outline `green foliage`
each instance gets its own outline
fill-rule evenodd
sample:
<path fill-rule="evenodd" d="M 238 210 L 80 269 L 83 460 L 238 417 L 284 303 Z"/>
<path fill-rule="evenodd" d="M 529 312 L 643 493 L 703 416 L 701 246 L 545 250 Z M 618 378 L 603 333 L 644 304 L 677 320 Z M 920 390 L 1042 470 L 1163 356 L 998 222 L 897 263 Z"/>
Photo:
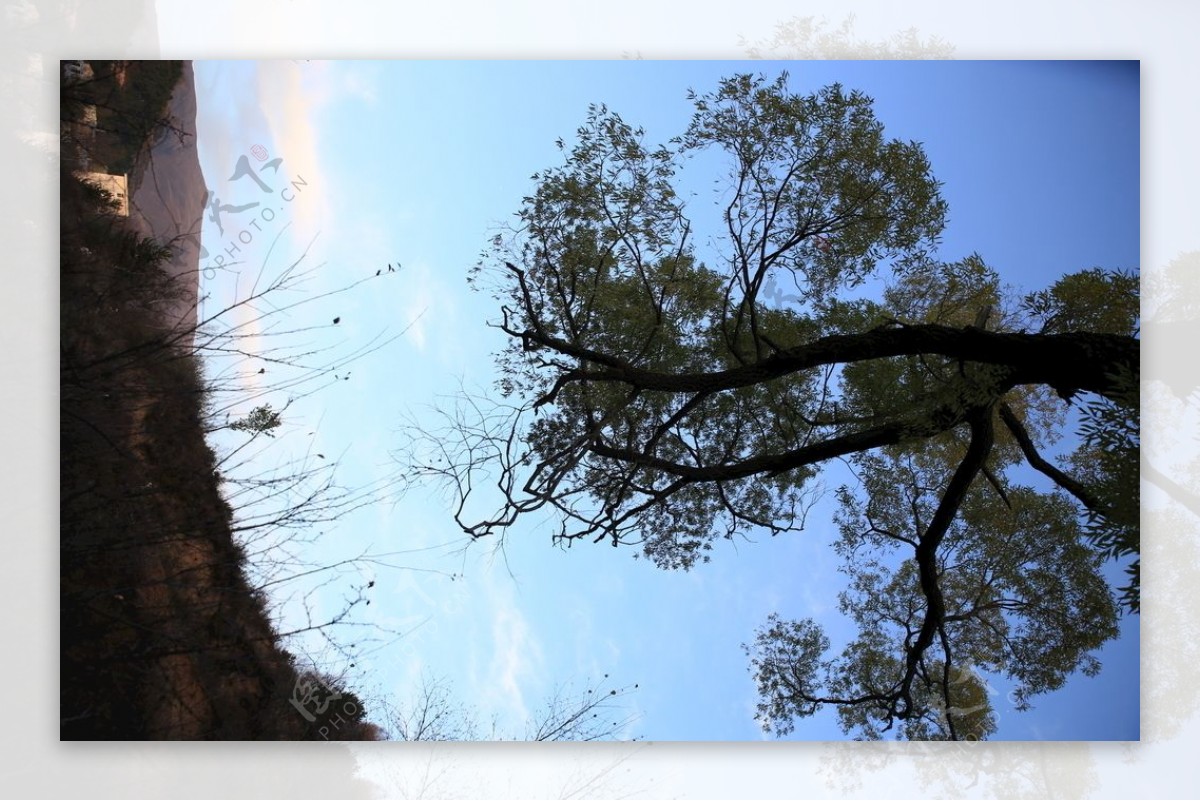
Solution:
<path fill-rule="evenodd" d="M 896 560 L 896 549 L 916 548 L 943 491 L 936 458 L 907 452 L 899 457 L 861 454 L 854 461 L 864 482 L 862 495 L 842 487 L 839 546 L 851 586 L 840 595 L 841 610 L 859 626 L 859 635 L 836 657 L 820 661 L 827 646 L 811 638 L 800 649 L 796 634 L 812 623 L 782 622 L 774 615 L 751 648 L 751 668 L 762 697 L 773 700 L 760 704 L 759 719 L 781 734 L 790 730 L 792 718 L 814 714 L 825 703 L 836 703 L 843 728 L 867 739 L 878 739 L 888 730 L 909 739 L 939 739 L 949 736 L 948 724 L 936 714 L 940 708 L 965 706 L 961 699 L 945 700 L 945 666 L 1008 676 L 1015 684 L 1013 698 L 1019 709 L 1029 707 L 1031 697 L 1057 689 L 1077 670 L 1091 676 L 1100 669 L 1093 652 L 1117 635 L 1117 607 L 1099 569 L 1105 556 L 1089 546 L 1080 529 L 1077 510 L 1062 494 L 1041 494 L 1027 487 L 1005 486 L 1006 502 L 999 503 L 996 489 L 983 481 L 974 485 L 937 550 L 937 576 L 944 613 L 940 626 L 954 660 L 947 664 L 939 646 L 930 649 L 910 681 L 911 710 L 898 703 L 907 672 L 905 657 L 927 615 L 915 558 Z M 982 712 L 975 718 L 956 721 L 956 736 L 961 739 L 968 724 L 980 740 L 994 729 Z M 781 698 L 779 675 L 804 676 L 806 681 L 784 686 Z"/>
<path fill-rule="evenodd" d="M 279 411 L 272 410 L 270 404 L 266 404 L 253 409 L 246 417 L 233 423 L 228 426 L 234 430 L 249 432 L 256 435 L 263 434 L 271 439 L 275 436 L 273 432 L 282 425 L 281 415 Z"/>
<path fill-rule="evenodd" d="M 985 739 L 996 730 L 996 719 L 985 682 L 977 672 L 964 666 L 947 669 L 944 662 L 932 659 L 925 678 L 914 697 L 914 712 L 897 728 L 892 723 L 885 697 L 901 667 L 883 634 L 865 629 L 860 638 L 848 646 L 839 661 L 820 659 L 830 645 L 819 625 L 810 620 L 786 621 L 773 614 L 758 631 L 754 646 L 745 646 L 758 688 L 757 718 L 766 732 L 782 736 L 793 732 L 796 720 L 816 714 L 824 704 L 836 704 L 841 728 L 869 741 L 883 739 L 889 732 L 908 740 Z M 857 699 L 858 703 L 842 703 L 848 699 Z"/>
<path fill-rule="evenodd" d="M 758 633 L 756 647 L 742 646 L 750 657 L 751 670 L 755 672 L 759 690 L 758 717 L 765 731 L 785 735 L 794 730 L 794 719 L 813 715 L 820 707 L 818 674 L 824 666 L 820 660 L 830 644 L 820 625 L 811 620 L 782 620 L 778 614 L 772 613 Z"/>
<path fill-rule="evenodd" d="M 885 258 L 919 259 L 943 227 L 946 209 L 920 143 L 885 139 L 882 123 L 875 118 L 871 99 L 857 90 L 847 93 L 836 83 L 808 96 L 791 94 L 786 72 L 773 81 L 745 74 L 722 80 L 716 93 L 688 93 L 697 110 L 680 141 L 683 152 L 715 146 L 732 157 L 731 175 L 739 190 L 725 217 L 737 233 L 738 246 L 732 256 L 734 265 L 746 270 L 754 254 L 763 252 L 782 269 L 798 271 L 804 279 L 799 285 L 806 298 L 824 297 L 842 286 L 856 286 Z M 801 251 L 793 246 L 814 235 L 837 242 L 827 250 Z"/>
<path fill-rule="evenodd" d="M 691 95 L 697 111 L 684 134 L 656 149 L 643 144 L 644 133 L 602 105 L 592 106 L 572 148 L 559 141 L 565 164 L 533 175 L 536 187 L 518 213 L 520 226 L 510 239 L 498 235 L 484 258 L 502 268 L 494 292 L 502 302 L 502 327 L 513 335 L 499 359 L 501 394 L 537 404 L 540 416 L 528 430 L 529 460 L 546 466 L 529 489 L 536 498 L 575 496 L 585 488 L 604 507 L 577 531 L 563 530 L 563 541 L 593 535 L 619 542 L 642 542 L 644 555 L 665 567 L 688 567 L 706 559 L 712 542 L 757 526 L 780 532 L 800 525 L 806 501 L 800 487 L 812 471 L 797 468 L 769 479 L 732 478 L 719 484 L 687 482 L 653 467 L 614 472 L 610 461 L 586 455 L 568 466 L 562 458 L 596 435 L 615 443 L 652 443 L 657 458 L 668 463 L 713 464 L 796 448 L 813 436 L 811 419 L 823 413 L 822 376 L 793 374 L 783 381 L 757 383 L 698 398 L 635 392 L 615 382 L 555 382 L 582 358 L 605 366 L 692 374 L 736 367 L 818 337 L 822 323 L 813 313 L 836 287 L 858 285 L 882 260 L 915 264 L 940 231 L 946 209 L 919 144 L 886 140 L 867 97 L 833 87 L 801 98 L 790 94 L 785 81 L 740 76 L 723 81 L 713 95 Z M 723 213 L 734 237 L 712 266 L 702 262 L 671 179 L 693 151 L 715 149 L 730 161 L 737 186 Z M 759 297 L 767 276 L 788 273 L 809 302 L 797 308 L 767 308 Z M 827 252 L 811 245 L 819 236 L 837 241 Z M 483 275 L 483 263 L 471 274 L 473 283 Z"/>
<path fill-rule="evenodd" d="M 1035 324 L 1040 323 L 1042 332 L 1090 331 L 1128 335 L 1137 331 L 1139 315 L 1139 276 L 1134 273 L 1094 268 L 1064 276 L 1048 289 L 1030 293 L 1022 303 L 1023 309 Z"/>
<path fill-rule="evenodd" d="M 970 668 L 958 667 L 946 668 L 944 662 L 934 659 L 929 666 L 929 681 L 925 688 L 927 696 L 920 701 L 924 714 L 906 721 L 903 726 L 903 738 L 909 740 L 985 740 L 996 731 L 997 723 L 987 684 L 981 675 Z"/>
<path fill-rule="evenodd" d="M 1080 418 L 1078 434 L 1082 442 L 1069 459 L 1073 474 L 1093 497 L 1102 500 L 1086 509 L 1086 535 L 1105 556 L 1118 560 L 1133 559 L 1125 569 L 1130 582 L 1119 589 L 1122 606 L 1135 613 L 1140 609 L 1140 512 L 1140 391 L 1136 376 L 1125 367 L 1114 370 L 1115 391 L 1106 396 L 1091 395 L 1079 405 Z M 1139 278 L 1135 273 L 1094 268 L 1065 276 L 1047 289 L 1027 295 L 1021 308 L 1046 331 L 1096 331 L 1135 336 L 1139 330 L 1140 308 Z"/>
<path fill-rule="evenodd" d="M 886 306 L 897 320 L 908 323 L 936 323 L 953 326 L 986 325 L 989 321 L 993 328 L 997 327 L 1002 298 L 999 275 L 987 265 L 979 254 L 972 254 L 958 262 L 950 263 L 924 262 L 901 274 L 886 289 L 884 295 Z M 981 311 L 989 312 L 983 321 L 978 320 Z"/>
<path fill-rule="evenodd" d="M 1115 398 L 1092 398 L 1081 405 L 1082 419 L 1079 430 L 1083 445 L 1071 457 L 1075 473 L 1093 495 L 1105 500 L 1104 508 L 1087 510 L 1086 535 L 1103 554 L 1112 559 L 1126 559 L 1140 555 L 1140 405 L 1139 388 L 1130 374 L 1122 374 L 1125 391 Z M 1132 612 L 1140 611 L 1140 559 L 1134 558 L 1125 570 L 1130 582 L 1120 589 L 1122 604 Z"/>

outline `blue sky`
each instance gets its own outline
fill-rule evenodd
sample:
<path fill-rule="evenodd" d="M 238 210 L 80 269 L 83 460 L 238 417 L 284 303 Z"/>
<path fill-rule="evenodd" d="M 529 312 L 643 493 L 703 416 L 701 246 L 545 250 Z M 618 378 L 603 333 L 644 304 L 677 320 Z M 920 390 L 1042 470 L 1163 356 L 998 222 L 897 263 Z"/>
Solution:
<path fill-rule="evenodd" d="M 464 277 L 492 233 L 516 211 L 534 172 L 559 162 L 555 138 L 570 139 L 592 102 L 604 102 L 657 143 L 681 132 L 691 114 L 686 89 L 707 90 L 733 71 L 789 72 L 795 90 L 807 92 L 834 81 L 871 95 L 889 136 L 923 141 L 951 210 L 940 256 L 955 260 L 976 250 L 1009 281 L 1031 290 L 1047 286 L 1064 273 L 1095 266 L 1136 270 L 1139 264 L 1139 79 L 1136 63 L 1028 62 L 329 62 L 196 62 L 200 158 L 207 182 L 223 203 L 264 205 L 224 216 L 224 235 L 206 222 L 205 243 L 211 255 L 239 246 L 240 267 L 217 271 L 205 289 L 219 305 L 247 286 L 259 269 L 278 273 L 307 249 L 302 265 L 313 269 L 300 300 L 369 277 L 352 291 L 305 305 L 291 313 L 289 327 L 321 326 L 297 336 L 337 357 L 383 331 L 406 332 L 393 345 L 354 364 L 350 381 L 335 382 L 289 408 L 284 434 L 257 458 L 272 465 L 292 456 L 338 459 L 338 480 L 354 487 L 390 476 L 404 416 L 429 421 L 428 406 L 447 406 L 460 385 L 486 389 L 494 376 L 490 356 L 500 341 L 484 323 L 497 315 L 490 297 L 468 291 Z M 840 584 L 828 505 L 815 507 L 803 535 L 719 546 L 711 564 L 687 573 L 668 573 L 606 545 L 552 549 L 548 530 L 531 520 L 512 529 L 501 555 L 486 541 L 467 549 L 437 490 L 417 487 L 396 502 L 363 509 L 326 528 L 305 558 L 328 563 L 364 552 L 409 552 L 392 560 L 404 566 L 330 584 L 317 597 L 322 610 L 337 609 L 350 584 L 373 577 L 372 603 L 357 619 L 408 632 L 403 639 L 349 665 L 332 665 L 365 693 L 407 700 L 422 674 L 449 680 L 462 700 L 514 733 L 554 688 L 611 675 L 610 683 L 640 686 L 625 702 L 638 719 L 625 734 L 660 740 L 742 740 L 760 737 L 753 716 L 754 690 L 740 647 L 769 613 L 820 617 L 834 613 Z M 1125 619 L 1122 637 L 1101 654 L 1105 669 L 1095 680 L 1075 676 L 1061 692 L 1037 699 L 1033 712 L 1015 713 L 997 682 L 998 737 L 1016 739 L 1135 739 L 1138 734 L 1138 628 L 1136 619 Z M 231 180 L 238 158 L 257 145 L 281 160 L 279 171 L 260 173 L 270 195 L 246 178 Z M 831 712 L 798 724 L 794 739 L 842 739 Z M 274 370 L 262 377 L 247 364 L 240 368 L 248 390 L 267 389 L 288 377 Z M 389 263 L 404 265 L 398 274 L 372 275 Z M 278 408 L 288 396 L 280 390 L 269 397 Z"/>

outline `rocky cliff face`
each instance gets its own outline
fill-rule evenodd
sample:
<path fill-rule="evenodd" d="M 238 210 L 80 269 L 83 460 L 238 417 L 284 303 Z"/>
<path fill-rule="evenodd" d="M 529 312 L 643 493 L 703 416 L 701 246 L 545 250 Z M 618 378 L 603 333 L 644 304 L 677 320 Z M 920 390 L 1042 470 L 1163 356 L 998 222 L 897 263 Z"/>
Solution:
<path fill-rule="evenodd" d="M 216 739 L 221 740 L 370 739 L 381 733 L 363 721 L 364 702 L 336 680 L 288 653 L 272 620 L 268 597 L 235 530 L 235 512 L 223 494 L 222 462 L 205 437 L 216 424 L 200 357 L 189 345 L 196 314 L 201 225 L 206 194 L 196 150 L 196 104 L 191 64 L 137 62 L 126 67 L 104 65 L 107 84 L 64 96 L 64 121 L 85 121 L 77 137 L 94 151 L 93 167 L 102 174 L 128 172 L 130 212 L 126 218 L 65 158 L 58 173 L 60 213 L 59 314 L 60 738 L 64 740 Z M 183 352 L 163 345 L 163 319 L 180 327 Z M 100 94 L 113 114 L 86 114 L 90 94 Z M 159 249 L 140 240 L 148 236 L 171 250 L 164 277 Z M 171 120 L 167 130 L 153 124 L 165 107 Z"/>
<path fill-rule="evenodd" d="M 164 268 L 177 284 L 180 291 L 179 300 L 166 311 L 167 323 L 185 332 L 193 331 L 197 323 L 201 225 L 205 211 L 207 192 L 196 145 L 196 102 L 194 76 L 191 62 L 184 61 L 182 75 L 172 94 L 167 111 L 171 127 L 160 132 L 154 141 L 139 153 L 129 178 L 130 224 L 141 233 L 171 247 L 172 259 Z M 192 346 L 193 337 L 187 333 L 179 342 L 185 348 Z"/>

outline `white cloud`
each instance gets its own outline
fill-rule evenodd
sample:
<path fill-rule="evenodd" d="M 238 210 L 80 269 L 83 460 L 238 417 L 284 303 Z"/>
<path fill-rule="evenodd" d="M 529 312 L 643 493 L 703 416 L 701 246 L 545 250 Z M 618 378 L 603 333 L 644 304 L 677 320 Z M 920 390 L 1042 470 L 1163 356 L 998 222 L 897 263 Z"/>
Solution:
<path fill-rule="evenodd" d="M 373 106 L 377 104 L 378 96 L 374 76 L 366 72 L 371 66 L 358 63 L 346 63 L 340 65 L 342 74 L 341 89 L 346 93 L 361 100 L 368 105 Z"/>
<path fill-rule="evenodd" d="M 13 28 L 23 28 L 31 26 L 41 18 L 38 10 L 30 0 L 18 0 L 6 5 L 4 13 L 6 23 Z"/>
<path fill-rule="evenodd" d="M 274 153 L 286 160 L 286 174 L 294 179 L 300 178 L 318 190 L 306 196 L 290 210 L 301 236 L 311 236 L 320 228 L 328 228 L 332 218 L 332 208 L 320 188 L 330 186 L 323 173 L 320 152 L 318 113 L 330 96 L 328 65 L 308 63 L 303 71 L 294 62 L 275 62 L 258 63 L 256 93 L 275 147 Z"/>
<path fill-rule="evenodd" d="M 401 325 L 409 325 L 406 337 L 418 351 L 424 352 L 431 339 L 437 344 L 436 357 L 441 367 L 460 369 L 464 360 L 463 344 L 459 324 L 459 311 L 454 292 L 446 284 L 426 263 L 405 265 L 402 270 L 407 276 L 405 300 L 400 317 Z"/>
<path fill-rule="evenodd" d="M 276 221 L 285 219 L 293 225 L 295 240 L 306 243 L 321 229 L 327 237 L 335 222 L 328 198 L 330 181 L 322 166 L 320 113 L 329 98 L 328 79 L 322 70 L 301 71 L 294 62 L 198 62 L 196 66 L 198 147 L 207 186 L 223 204 L 238 206 L 259 202 L 263 208 L 228 213 L 223 238 L 205 218 L 205 244 L 218 250 L 269 205 Z M 263 166 L 251 175 L 270 189 L 260 191 L 247 180 L 233 179 L 240 158 L 246 157 L 256 168 L 264 155 L 253 155 L 255 146 L 261 146 L 271 158 L 283 159 L 274 175 Z M 270 241 L 281 223 L 264 221 L 265 235 L 256 235 L 256 250 Z M 303 184 L 290 192 L 294 200 L 283 198 L 284 180 Z"/>
<path fill-rule="evenodd" d="M 481 708 L 496 715 L 500 721 L 500 730 L 519 735 L 532 713 L 525 694 L 531 683 L 537 681 L 544 659 L 543 652 L 525 615 L 518 606 L 512 585 L 489 577 L 484 580 L 482 597 L 477 599 L 490 614 L 490 655 L 477 661 L 471 677 L 472 695 Z M 480 720 L 485 720 L 491 715 L 483 714 Z"/>
<path fill-rule="evenodd" d="M 19 131 L 18 136 L 23 143 L 40 151 L 47 154 L 56 154 L 61 146 L 61 140 L 59 135 L 55 132 L 31 130 L 33 131 Z"/>
<path fill-rule="evenodd" d="M 401 317 L 405 324 L 411 323 L 408 332 L 408 338 L 416 349 L 423 352 L 427 342 L 427 328 L 432 321 L 438 318 L 440 311 L 434 309 L 435 301 L 440 294 L 437 280 L 432 274 L 427 265 L 422 264 L 405 269 L 410 271 L 410 283 L 412 287 L 408 293 Z"/>

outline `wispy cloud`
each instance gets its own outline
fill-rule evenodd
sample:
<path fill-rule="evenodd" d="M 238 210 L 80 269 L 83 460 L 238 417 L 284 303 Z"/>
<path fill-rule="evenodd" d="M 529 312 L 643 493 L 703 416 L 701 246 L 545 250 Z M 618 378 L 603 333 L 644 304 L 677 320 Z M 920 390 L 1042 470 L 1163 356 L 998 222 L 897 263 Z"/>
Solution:
<path fill-rule="evenodd" d="M 359 63 L 346 63 L 341 65 L 341 80 L 340 87 L 345 93 L 362 101 L 370 106 L 375 106 L 378 101 L 378 93 L 376 79 L 374 73 L 378 71 L 375 65 Z"/>
<path fill-rule="evenodd" d="M 432 345 L 431 358 L 437 359 L 438 367 L 457 372 L 469 358 L 473 343 L 464 341 L 457 292 L 447 284 L 446 280 L 426 263 L 404 264 L 405 282 L 405 299 L 401 308 L 400 321 L 409 327 L 406 337 L 416 350 L 423 353 Z"/>
<path fill-rule="evenodd" d="M 427 343 L 427 330 L 432 321 L 439 318 L 442 310 L 434 308 L 440 293 L 437 279 L 425 263 L 404 268 L 409 271 L 409 284 L 411 288 L 407 294 L 401 318 L 406 322 L 411 321 L 411 326 L 408 331 L 409 340 L 418 351 L 424 351 Z"/>
<path fill-rule="evenodd" d="M 319 111 L 331 95 L 327 65 L 310 64 L 311 69 L 301 70 L 293 62 L 263 62 L 258 67 L 257 93 L 266 122 L 279 156 L 287 161 L 287 175 L 303 180 L 314 187 L 329 186 L 324 177 L 319 149 L 320 126 Z M 332 210 L 325 194 L 318 191 L 295 205 L 293 220 L 302 232 L 314 232 L 319 228 L 328 227 Z"/>
<path fill-rule="evenodd" d="M 328 183 L 320 151 L 321 127 L 320 111 L 331 95 L 324 87 L 328 81 L 320 69 L 303 72 L 292 62 L 197 62 L 197 141 L 206 187 L 222 210 L 215 221 L 207 210 L 203 221 L 204 243 L 210 255 L 204 266 L 229 268 L 207 278 L 214 310 L 243 299 L 257 280 L 260 288 L 294 260 L 320 231 L 323 237 L 338 226 L 324 188 Z M 262 308 L 242 307 L 222 322 L 236 327 L 244 350 L 258 352 Z M 214 97 L 229 98 L 227 103 L 204 102 Z M 306 185 L 300 190 L 287 186 L 298 181 Z"/>
<path fill-rule="evenodd" d="M 501 720 L 509 721 L 510 725 L 501 724 L 501 729 L 518 731 L 530 717 L 531 711 L 527 696 L 531 683 L 536 683 L 544 660 L 543 652 L 525 614 L 520 608 L 512 585 L 503 579 L 489 576 L 484 582 L 482 596 L 479 600 L 487 611 L 490 627 L 489 653 L 478 659 L 471 678 L 473 697 L 482 709 L 489 710 Z"/>

